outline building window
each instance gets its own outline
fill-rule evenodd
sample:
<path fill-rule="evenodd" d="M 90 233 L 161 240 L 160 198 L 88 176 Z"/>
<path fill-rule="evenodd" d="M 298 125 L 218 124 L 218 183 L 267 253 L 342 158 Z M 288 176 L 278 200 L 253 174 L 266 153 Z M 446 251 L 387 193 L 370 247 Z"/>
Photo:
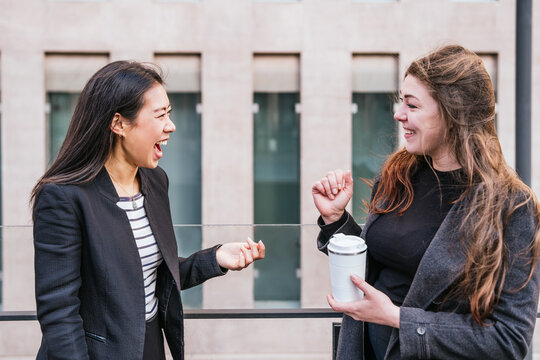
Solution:
<path fill-rule="evenodd" d="M 372 179 L 378 172 L 386 157 L 396 149 L 398 128 L 397 123 L 393 117 L 393 105 L 398 85 L 398 68 L 397 57 L 390 55 L 359 55 L 353 57 L 353 78 L 352 85 L 353 110 L 352 121 L 353 137 L 352 141 L 353 177 L 355 184 L 355 191 L 353 197 L 352 207 L 354 217 L 363 223 L 367 215 L 365 203 L 370 200 L 371 188 L 362 179 Z"/>
<path fill-rule="evenodd" d="M 167 91 L 172 109 L 171 118 L 176 127 L 176 131 L 170 135 L 170 139 L 164 149 L 164 155 L 159 164 L 167 173 L 169 178 L 169 197 L 173 224 L 181 226 L 175 226 L 175 233 L 178 244 L 179 256 L 186 257 L 201 249 L 202 245 L 202 230 L 200 225 L 202 217 L 201 200 L 201 113 L 200 55 L 179 55 L 155 54 L 155 63 L 162 68 Z M 186 308 L 200 308 L 202 304 L 202 286 L 198 286 L 182 291 L 182 300 Z"/>
<path fill-rule="evenodd" d="M 88 79 L 99 69 L 108 63 L 108 55 L 82 55 L 60 54 L 48 54 L 45 58 L 45 79 L 48 114 L 47 118 L 48 124 L 47 128 L 48 134 L 48 160 L 49 166 L 56 158 L 61 145 L 64 139 L 79 95 Z"/>
<path fill-rule="evenodd" d="M 254 224 L 300 224 L 300 125 L 297 110 L 300 97 L 299 90 L 299 60 L 297 56 L 272 56 L 257 55 L 254 60 Z M 255 263 L 254 301 L 256 307 L 300 307 L 300 280 L 298 275 L 300 266 L 300 230 L 298 226 L 271 226 L 257 225 L 254 231 L 255 239 L 271 239 L 271 244 L 267 245 L 267 260 Z"/>

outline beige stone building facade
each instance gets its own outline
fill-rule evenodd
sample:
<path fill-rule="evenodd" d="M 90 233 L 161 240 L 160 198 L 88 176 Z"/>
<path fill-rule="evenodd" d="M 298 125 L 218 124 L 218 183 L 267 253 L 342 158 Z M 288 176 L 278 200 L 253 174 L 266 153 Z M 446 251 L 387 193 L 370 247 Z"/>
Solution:
<path fill-rule="evenodd" d="M 297 188 L 293 202 L 298 209 L 294 223 L 307 224 L 299 227 L 297 293 L 292 302 L 279 300 L 278 306 L 306 308 L 327 308 L 325 296 L 330 290 L 326 258 L 315 250 L 316 212 L 311 197 L 311 185 L 330 169 L 354 167 L 353 120 L 359 106 L 353 103 L 354 94 L 395 92 L 410 61 L 439 46 L 457 42 L 482 55 L 496 85 L 498 134 L 508 163 L 515 164 L 515 54 L 516 0 L 483 1 L 431 0 L 367 1 L 355 0 L 306 0 L 292 1 L 236 0 L 21 0 L 0 0 L 0 73 L 2 261 L 2 311 L 35 310 L 33 286 L 33 254 L 29 192 L 48 164 L 52 144 L 51 93 L 77 93 L 91 74 L 107 62 L 123 59 L 157 62 L 166 70 L 169 93 L 198 93 L 196 113 L 200 121 L 200 199 L 201 247 L 221 242 L 236 241 L 253 234 L 257 215 L 257 178 L 265 169 L 255 171 L 259 104 L 254 102 L 256 92 L 294 94 L 297 139 Z M 331 359 L 331 324 L 335 319 L 186 320 L 186 359 Z M 273 304 L 256 282 L 264 270 L 252 267 L 203 284 L 200 305 L 207 309 L 250 309 L 261 306 L 256 293 Z M 0 358 L 23 359 L 35 357 L 41 337 L 37 321 L 0 322 Z M 540 1 L 533 0 L 533 72 L 532 187 L 540 192 L 540 45 Z M 284 255 L 278 251 L 268 254 L 277 258 Z M 540 334 L 534 347 L 540 351 Z M 263 239 L 271 248 L 273 239 Z M 270 149 L 278 145 L 269 140 Z"/>

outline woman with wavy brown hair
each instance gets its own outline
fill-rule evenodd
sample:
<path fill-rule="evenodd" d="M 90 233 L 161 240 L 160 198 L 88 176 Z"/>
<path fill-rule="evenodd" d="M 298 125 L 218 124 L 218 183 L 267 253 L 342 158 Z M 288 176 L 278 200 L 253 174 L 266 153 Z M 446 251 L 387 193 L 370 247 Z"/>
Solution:
<path fill-rule="evenodd" d="M 332 171 L 313 185 L 313 199 L 320 213 L 318 247 L 326 253 L 329 239 L 334 233 L 361 235 L 368 245 L 368 262 L 365 280 L 355 276 L 350 280 L 366 294 L 361 301 L 340 304 L 328 295 L 328 301 L 333 309 L 344 313 L 337 359 L 523 359 L 530 344 L 536 319 L 540 280 L 538 267 L 540 207 L 534 194 L 505 162 L 496 132 L 495 121 L 495 100 L 491 80 L 480 58 L 472 52 L 458 45 L 449 45 L 413 62 L 406 71 L 400 92 L 400 104 L 394 116 L 404 130 L 405 147 L 389 156 L 373 186 L 367 221 L 362 230 L 345 208 L 353 194 L 353 182 L 350 172 Z"/>

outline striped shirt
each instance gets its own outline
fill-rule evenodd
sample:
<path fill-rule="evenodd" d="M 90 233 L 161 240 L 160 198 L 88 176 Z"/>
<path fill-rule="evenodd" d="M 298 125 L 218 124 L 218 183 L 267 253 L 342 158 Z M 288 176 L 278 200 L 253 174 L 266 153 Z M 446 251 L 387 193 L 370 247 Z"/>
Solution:
<path fill-rule="evenodd" d="M 117 206 L 124 210 L 128 216 L 141 260 L 143 273 L 145 296 L 145 317 L 147 321 L 152 318 L 157 312 L 158 299 L 155 294 L 157 270 L 163 259 L 160 251 L 152 232 L 144 207 L 144 196 L 139 192 L 133 199 L 129 197 L 120 197 L 120 201 L 117 202 Z"/>

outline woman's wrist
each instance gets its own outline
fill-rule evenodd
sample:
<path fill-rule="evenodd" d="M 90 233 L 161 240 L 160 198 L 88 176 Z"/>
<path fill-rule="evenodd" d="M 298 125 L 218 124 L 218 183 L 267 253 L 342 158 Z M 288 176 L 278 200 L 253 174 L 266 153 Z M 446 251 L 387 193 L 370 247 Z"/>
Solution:
<path fill-rule="evenodd" d="M 331 215 L 327 216 L 321 214 L 321 217 L 326 225 L 333 223 L 337 221 L 343 216 L 344 212 L 344 210 L 340 211 L 342 212 L 335 213 Z"/>
<path fill-rule="evenodd" d="M 400 327 L 400 307 L 393 305 L 391 313 L 390 323 L 389 325 L 395 328 L 399 329 Z"/>

